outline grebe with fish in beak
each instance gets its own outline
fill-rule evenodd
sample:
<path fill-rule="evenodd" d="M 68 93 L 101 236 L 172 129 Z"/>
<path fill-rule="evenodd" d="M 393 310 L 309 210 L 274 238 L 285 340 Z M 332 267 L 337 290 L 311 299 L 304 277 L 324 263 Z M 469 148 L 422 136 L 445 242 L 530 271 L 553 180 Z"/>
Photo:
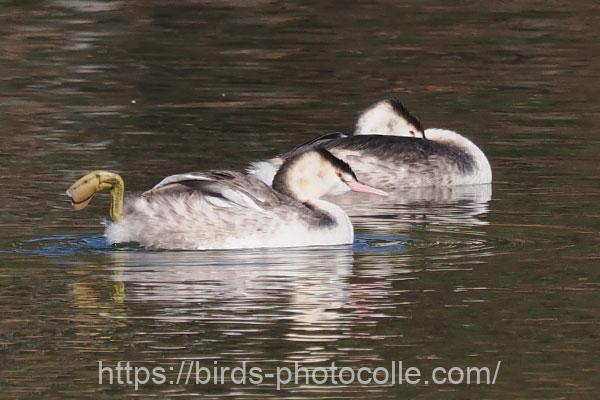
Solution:
<path fill-rule="evenodd" d="M 96 193 L 106 189 L 111 191 L 110 217 L 113 221 L 107 223 L 105 234 L 110 244 L 136 242 L 145 248 L 195 250 L 310 246 L 351 244 L 354 238 L 353 227 L 346 213 L 340 207 L 319 198 L 331 193 L 350 190 L 381 195 L 385 192 L 360 183 L 350 166 L 324 149 L 312 148 L 287 158 L 275 176 L 271 187 L 254 177 L 236 171 L 218 171 L 196 172 L 169 176 L 140 196 L 130 196 L 124 200 L 124 183 L 119 175 L 106 171 L 93 171 L 76 181 L 66 192 L 77 211 L 86 207 Z"/>

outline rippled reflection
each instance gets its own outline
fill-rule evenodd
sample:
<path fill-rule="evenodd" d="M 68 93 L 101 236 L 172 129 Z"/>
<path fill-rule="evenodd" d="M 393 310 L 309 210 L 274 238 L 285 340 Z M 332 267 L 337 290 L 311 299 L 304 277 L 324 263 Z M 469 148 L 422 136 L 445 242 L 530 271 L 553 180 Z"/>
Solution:
<path fill-rule="evenodd" d="M 181 315 L 186 314 L 185 303 L 193 303 L 195 307 L 206 303 L 207 307 L 201 314 L 191 313 L 181 318 L 200 319 L 220 319 L 224 314 L 241 323 L 258 324 L 273 323 L 268 311 L 274 302 L 281 313 L 290 315 L 281 318 L 301 324 L 334 322 L 340 318 L 336 311 L 345 305 L 347 293 L 347 280 L 352 272 L 353 258 L 352 248 L 347 247 L 328 249 L 291 249 L 287 251 L 270 250 L 218 252 L 165 252 L 117 251 L 110 253 L 115 265 L 113 270 L 115 279 L 126 283 L 126 301 L 158 302 L 176 307 Z M 247 305 L 252 305 L 252 314 L 248 314 Z M 217 303 L 218 308 L 210 308 Z"/>
<path fill-rule="evenodd" d="M 462 186 L 443 188 L 409 188 L 389 193 L 389 196 L 370 196 L 362 194 L 350 193 L 346 195 L 333 197 L 329 199 L 343 207 L 357 225 L 381 229 L 410 230 L 410 224 L 417 223 L 427 223 L 448 229 L 456 226 L 475 227 L 488 224 L 486 218 L 492 194 L 492 185 L 482 185 Z"/>

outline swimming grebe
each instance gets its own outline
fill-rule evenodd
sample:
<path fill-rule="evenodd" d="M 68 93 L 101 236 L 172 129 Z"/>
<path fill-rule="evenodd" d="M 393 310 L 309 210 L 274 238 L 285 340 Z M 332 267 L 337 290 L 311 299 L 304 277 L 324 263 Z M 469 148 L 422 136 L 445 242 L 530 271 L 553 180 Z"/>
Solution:
<path fill-rule="evenodd" d="M 337 134 L 326 135 L 311 141 L 284 155 L 268 160 L 251 163 L 247 171 L 269 185 L 283 160 L 298 151 L 302 151 L 315 146 L 324 147 L 337 157 L 348 162 L 364 181 L 387 190 L 392 190 L 410 187 L 428 187 L 482 184 L 491 183 L 492 179 L 491 167 L 484 153 L 470 140 L 453 131 L 441 129 L 423 129 L 420 121 L 414 116 L 395 98 L 382 100 L 361 113 L 355 125 L 353 135 Z"/>
<path fill-rule="evenodd" d="M 67 191 L 76 210 L 83 209 L 97 192 L 107 189 L 111 191 L 110 221 L 107 225 L 105 234 L 109 243 L 137 242 L 144 247 L 166 249 L 191 249 L 195 250 L 349 244 L 353 242 L 353 227 L 346 213 L 338 206 L 319 199 L 333 191 L 348 190 L 384 195 L 382 191 L 359 183 L 351 167 L 324 149 L 312 149 L 295 155 L 285 161 L 274 178 L 272 188 L 253 177 L 240 172 L 226 171 L 197 172 L 170 176 L 140 196 L 130 197 L 123 203 L 124 185 L 120 175 L 105 171 L 94 171 L 77 180 Z"/>

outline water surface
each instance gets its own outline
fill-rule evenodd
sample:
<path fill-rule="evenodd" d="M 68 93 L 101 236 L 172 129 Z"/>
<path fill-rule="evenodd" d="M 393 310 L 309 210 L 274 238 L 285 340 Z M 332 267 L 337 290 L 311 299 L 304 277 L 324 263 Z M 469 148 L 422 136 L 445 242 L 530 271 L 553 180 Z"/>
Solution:
<path fill-rule="evenodd" d="M 599 342 L 600 260 L 599 152 L 600 106 L 597 96 L 600 75 L 598 31 L 600 8 L 592 2 L 460 2 L 452 6 L 436 1 L 397 3 L 385 0 L 339 6 L 315 2 L 225 1 L 185 1 L 167 5 L 153 1 L 88 1 L 6 2 L 0 5 L 0 384 L 3 398 L 241 397 L 250 398 L 444 398 L 535 399 L 594 398 L 600 385 Z M 149 252 L 132 247 L 108 248 L 101 235 L 108 198 L 100 195 L 87 210 L 74 214 L 62 193 L 82 173 L 95 168 L 114 169 L 125 177 L 128 190 L 143 191 L 170 173 L 216 168 L 242 169 L 249 161 L 270 156 L 323 133 L 350 129 L 359 110 L 391 93 L 400 96 L 427 127 L 441 127 L 464 132 L 488 154 L 494 171 L 494 187 L 405 191 L 390 199 L 374 199 L 359 195 L 339 199 L 355 223 L 357 238 L 352 247 L 212 252 Z M 275 385 L 146 385 L 138 391 L 127 385 L 98 385 L 97 361 L 112 365 L 124 359 L 143 365 L 179 368 L 182 359 L 227 365 L 248 361 L 269 370 L 299 362 L 310 367 L 331 364 L 375 367 L 399 360 L 428 372 L 436 366 L 502 366 L 495 385 L 350 385 L 290 385 L 277 392 Z"/>

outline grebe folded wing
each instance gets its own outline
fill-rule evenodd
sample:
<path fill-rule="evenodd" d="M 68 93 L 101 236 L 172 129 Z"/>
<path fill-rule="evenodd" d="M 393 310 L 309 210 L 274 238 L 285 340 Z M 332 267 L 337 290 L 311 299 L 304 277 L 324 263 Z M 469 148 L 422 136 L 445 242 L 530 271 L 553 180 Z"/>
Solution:
<path fill-rule="evenodd" d="M 262 211 L 261 203 L 271 204 L 278 200 L 273 190 L 258 179 L 240 172 L 223 170 L 219 171 L 195 172 L 169 176 L 165 178 L 151 189 L 143 193 L 142 197 L 150 197 L 156 195 L 165 195 L 186 192 L 190 194 L 196 194 L 211 198 L 212 202 L 225 207 L 228 202 Z"/>

